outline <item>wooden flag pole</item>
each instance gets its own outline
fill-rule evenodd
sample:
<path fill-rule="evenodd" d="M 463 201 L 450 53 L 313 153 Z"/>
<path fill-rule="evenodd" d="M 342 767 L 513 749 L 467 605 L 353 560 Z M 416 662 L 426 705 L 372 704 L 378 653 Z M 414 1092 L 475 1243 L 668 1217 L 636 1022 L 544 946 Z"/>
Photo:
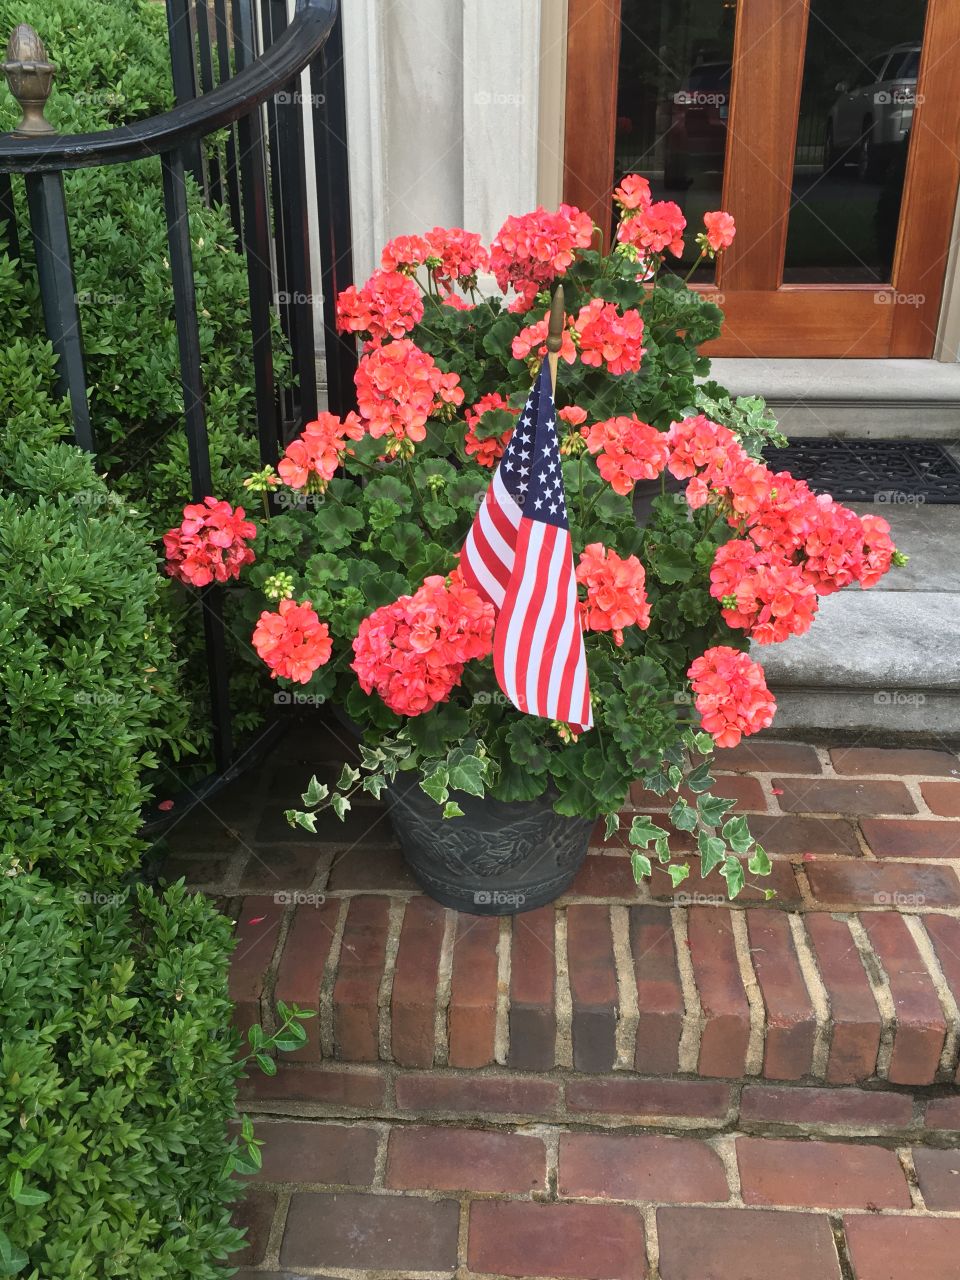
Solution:
<path fill-rule="evenodd" d="M 557 373 L 565 323 L 564 304 L 564 289 L 562 283 L 558 283 L 552 296 L 548 327 L 547 348 L 553 394 L 556 394 Z"/>

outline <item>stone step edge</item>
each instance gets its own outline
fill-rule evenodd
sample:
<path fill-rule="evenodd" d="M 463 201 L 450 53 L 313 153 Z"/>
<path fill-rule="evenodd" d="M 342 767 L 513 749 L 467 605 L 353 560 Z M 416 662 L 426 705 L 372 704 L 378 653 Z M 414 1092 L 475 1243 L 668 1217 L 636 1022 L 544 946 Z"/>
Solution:
<path fill-rule="evenodd" d="M 305 1025 L 309 1042 L 293 1056 L 299 1061 L 391 1062 L 416 1068 L 505 1066 L 533 1070 L 629 1071 L 721 1078 L 919 1086 L 957 1081 L 960 1058 L 960 919 L 946 915 L 853 914 L 703 906 L 678 907 L 581 902 L 506 919 L 459 916 L 423 898 L 400 899 L 373 894 L 325 899 L 320 907 L 299 905 L 290 912 L 273 898 L 249 897 L 243 905 L 230 985 L 240 1032 L 255 1022 L 276 1026 L 276 1000 L 296 1003 L 318 1015 Z"/>

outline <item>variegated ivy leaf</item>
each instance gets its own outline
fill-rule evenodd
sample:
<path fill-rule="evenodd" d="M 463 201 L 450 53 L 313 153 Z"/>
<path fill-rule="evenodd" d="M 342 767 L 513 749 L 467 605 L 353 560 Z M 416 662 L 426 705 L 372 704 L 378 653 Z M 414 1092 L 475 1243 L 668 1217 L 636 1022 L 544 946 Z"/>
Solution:
<path fill-rule="evenodd" d="M 464 816 L 464 812 L 457 802 L 453 801 L 449 801 L 445 804 L 442 817 L 446 819 Z"/>
<path fill-rule="evenodd" d="M 420 783 L 421 789 L 439 804 L 445 803 L 449 795 L 449 775 L 446 766 L 439 766 L 430 774 L 422 779 Z"/>
<path fill-rule="evenodd" d="M 772 869 L 769 857 L 764 849 L 759 845 L 757 845 L 748 861 L 748 868 L 753 875 L 769 875 Z"/>
<path fill-rule="evenodd" d="M 734 853 L 741 855 L 748 853 L 754 843 L 754 839 L 750 833 L 746 819 L 742 816 L 734 816 L 726 821 L 722 828 L 721 834 Z"/>
<path fill-rule="evenodd" d="M 701 831 L 698 837 L 698 846 L 701 856 L 701 875 L 704 879 L 715 867 L 722 863 L 726 854 L 726 843 L 721 839 Z"/>
<path fill-rule="evenodd" d="M 650 818 L 643 815 L 638 815 L 633 819 L 627 840 L 632 844 L 646 847 L 651 841 L 668 834 L 665 830 L 652 822 Z"/>
<path fill-rule="evenodd" d="M 344 764 L 337 787 L 341 791 L 349 789 L 356 784 L 360 777 L 360 771 L 354 767 L 348 764 Z"/>
<path fill-rule="evenodd" d="M 605 839 L 609 839 L 614 834 L 619 831 L 620 823 L 620 815 L 618 811 L 614 811 L 605 815 Z"/>
<path fill-rule="evenodd" d="M 744 886 L 744 871 L 741 863 L 736 857 L 728 856 L 720 873 L 727 881 L 728 898 L 732 900 L 736 898 Z"/>
<path fill-rule="evenodd" d="M 671 809 L 669 815 L 671 821 L 676 828 L 681 831 L 694 831 L 697 826 L 697 811 L 680 797 Z"/>
<path fill-rule="evenodd" d="M 645 855 L 635 850 L 631 855 L 631 868 L 635 881 L 639 884 L 644 877 L 649 877 L 652 873 L 652 867 L 651 860 Z"/>
<path fill-rule="evenodd" d="M 387 784 L 383 774 L 378 773 L 369 775 L 363 780 L 362 789 L 366 791 L 378 799 Z"/>
<path fill-rule="evenodd" d="M 714 827 L 718 825 L 733 806 L 735 802 L 729 799 L 708 794 L 700 794 L 697 800 L 697 808 L 700 819 L 704 825 Z"/>
<path fill-rule="evenodd" d="M 306 791 L 302 794 L 301 798 L 304 804 L 312 808 L 317 806 L 329 796 L 329 788 L 325 785 L 320 783 L 315 774 L 311 778 Z"/>
<path fill-rule="evenodd" d="M 315 835 L 317 831 L 315 814 L 301 811 L 287 810 L 285 813 L 285 817 L 289 825 L 301 827 Z"/>
<path fill-rule="evenodd" d="M 674 889 L 678 886 L 690 875 L 690 865 L 686 863 L 670 864 L 666 869 L 670 876 Z"/>
<path fill-rule="evenodd" d="M 336 815 L 342 822 L 345 818 L 346 813 L 350 810 L 351 806 L 349 801 L 345 796 L 335 793 L 331 799 L 331 804 Z"/>

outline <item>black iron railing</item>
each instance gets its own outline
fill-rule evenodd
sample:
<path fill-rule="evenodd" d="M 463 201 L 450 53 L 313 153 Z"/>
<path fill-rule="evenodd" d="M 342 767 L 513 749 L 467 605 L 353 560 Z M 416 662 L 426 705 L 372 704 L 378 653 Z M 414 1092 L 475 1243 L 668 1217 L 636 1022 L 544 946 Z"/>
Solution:
<path fill-rule="evenodd" d="M 24 177 L 46 332 L 58 357 L 59 390 L 70 397 L 76 443 L 95 453 L 96 439 L 89 415 L 82 335 L 70 248 L 63 171 L 160 157 L 193 500 L 210 493 L 211 473 L 203 373 L 188 215 L 187 171 L 195 176 L 208 201 L 227 204 L 247 266 L 258 441 L 262 463 L 273 463 L 296 425 L 317 415 L 319 397 L 313 303 L 322 293 L 329 408 L 342 414 L 349 406 L 356 354 L 335 332 L 335 297 L 352 279 L 342 40 L 337 0 L 299 0 L 289 23 L 284 0 L 210 0 L 167 0 L 175 106 L 164 114 L 104 132 L 57 135 L 42 116 L 52 72 L 36 33 L 23 26 L 12 35 L 4 71 L 25 115 L 16 132 L 0 136 L 0 222 L 6 222 L 9 252 L 19 254 L 11 175 Z M 202 590 L 215 763 L 219 774 L 228 774 L 234 756 L 221 587 Z M 274 377 L 271 311 L 277 312 L 293 354 L 294 387 L 279 394 Z M 316 188 L 322 272 L 316 290 L 312 279 L 307 194 L 311 182 Z M 301 75 L 308 68 L 315 153 L 306 155 Z M 203 142 L 226 129 L 224 141 Z"/>

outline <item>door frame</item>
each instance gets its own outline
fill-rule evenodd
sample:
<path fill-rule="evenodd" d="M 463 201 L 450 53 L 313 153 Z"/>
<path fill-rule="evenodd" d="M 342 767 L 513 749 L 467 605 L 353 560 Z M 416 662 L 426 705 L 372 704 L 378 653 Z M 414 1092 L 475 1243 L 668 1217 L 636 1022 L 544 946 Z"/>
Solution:
<path fill-rule="evenodd" d="M 783 284 L 783 271 L 810 0 L 741 0 L 737 16 L 722 205 L 737 218 L 738 238 L 719 262 L 716 284 L 702 287 L 722 295 L 726 321 L 722 337 L 705 348 L 706 355 L 858 358 L 929 357 L 934 353 L 960 175 L 960 5 L 954 0 L 928 0 L 913 126 L 890 284 Z M 563 198 L 588 212 L 604 230 L 609 226 L 615 158 L 617 78 L 603 73 L 619 63 L 621 0 L 569 0 Z M 736 73 L 749 60 L 749 74 Z"/>

